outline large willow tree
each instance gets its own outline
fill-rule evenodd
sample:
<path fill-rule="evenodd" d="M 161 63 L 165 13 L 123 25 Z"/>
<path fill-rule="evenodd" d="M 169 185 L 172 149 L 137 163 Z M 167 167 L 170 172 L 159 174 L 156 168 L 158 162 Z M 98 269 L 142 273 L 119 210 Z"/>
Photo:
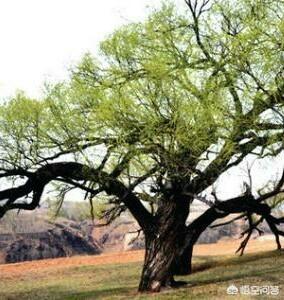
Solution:
<path fill-rule="evenodd" d="M 21 94 L 1 106 L 0 129 L 1 172 L 0 213 L 2 217 L 8 210 L 32 210 L 38 207 L 45 188 L 53 182 L 57 182 L 66 192 L 66 186 L 78 188 L 84 191 L 91 204 L 101 195 L 108 201 L 109 205 L 105 216 L 111 220 L 127 209 L 138 222 L 145 235 L 146 245 L 145 260 L 139 287 L 139 291 L 159 291 L 161 287 L 175 284 L 173 275 L 190 273 L 192 248 L 201 233 L 216 220 L 234 213 L 247 219 L 249 225 L 239 250 L 243 251 L 252 231 L 265 220 L 275 235 L 277 244 L 280 249 L 279 235 L 284 235 L 277 226 L 284 220 L 274 216 L 271 208 L 266 200 L 282 192 L 284 172 L 275 187 L 265 193 L 256 195 L 248 188 L 236 198 L 221 201 L 216 194 L 205 199 L 204 192 L 211 188 L 221 175 L 253 155 L 260 159 L 266 156 L 276 156 L 282 152 L 284 144 L 283 134 L 284 124 L 284 84 L 283 77 L 284 47 L 284 2 L 279 0 L 201 1 L 188 0 L 178 9 L 171 5 L 163 5 L 161 9 L 153 12 L 145 22 L 130 24 L 115 31 L 108 39 L 101 43 L 99 55 L 95 58 L 87 54 L 78 66 L 74 68 L 69 81 L 46 87 L 45 99 L 33 100 Z M 187 223 L 192 203 L 200 200 L 208 203 L 209 209 L 191 223 Z"/>

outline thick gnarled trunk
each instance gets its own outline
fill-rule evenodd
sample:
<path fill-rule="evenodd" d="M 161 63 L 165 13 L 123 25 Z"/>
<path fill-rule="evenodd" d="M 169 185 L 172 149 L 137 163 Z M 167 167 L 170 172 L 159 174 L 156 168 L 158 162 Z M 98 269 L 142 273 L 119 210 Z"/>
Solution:
<path fill-rule="evenodd" d="M 171 270 L 171 263 L 174 258 L 174 254 L 175 250 L 172 246 L 172 241 L 166 241 L 157 237 L 155 238 L 146 238 L 146 246 L 145 259 L 140 282 L 139 287 L 139 291 L 144 292 L 144 291 L 157 292 L 163 287 L 171 284 L 173 277 Z"/>
<path fill-rule="evenodd" d="M 178 234 L 174 236 L 170 235 L 162 238 L 157 237 L 155 238 L 146 238 L 146 246 L 145 259 L 139 287 L 139 291 L 143 292 L 147 291 L 152 292 L 159 292 L 162 287 L 174 287 L 180 284 L 174 281 L 174 275 L 187 275 L 191 273 L 191 264 L 193 244 L 191 244 L 185 249 L 183 249 L 183 245 L 184 237 L 182 237 Z"/>
<path fill-rule="evenodd" d="M 162 205 L 159 208 L 157 214 L 157 221 L 152 229 L 145 233 L 145 240 L 146 244 L 145 259 L 139 287 L 139 291 L 143 292 L 147 291 L 152 292 L 158 292 L 163 287 L 176 285 L 173 276 L 176 275 L 189 274 L 191 270 L 190 260 L 192 252 L 192 246 L 188 247 L 184 250 L 184 242 L 186 234 L 186 228 L 185 224 L 188 213 L 188 204 L 183 201 L 164 201 Z"/>
<path fill-rule="evenodd" d="M 192 255 L 194 243 L 189 243 L 189 244 L 184 250 L 180 250 L 180 252 L 176 255 L 172 268 L 174 276 L 175 275 L 187 275 L 191 274 L 192 270 Z M 180 253 L 181 251 L 181 255 Z"/>

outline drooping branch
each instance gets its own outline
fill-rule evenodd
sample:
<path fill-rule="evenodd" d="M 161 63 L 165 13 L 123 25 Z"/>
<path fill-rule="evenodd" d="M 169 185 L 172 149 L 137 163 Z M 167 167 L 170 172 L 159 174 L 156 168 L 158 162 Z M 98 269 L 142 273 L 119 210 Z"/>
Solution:
<path fill-rule="evenodd" d="M 16 176 L 21 176 L 28 177 L 32 176 L 32 173 L 21 168 L 13 169 L 12 170 L 0 168 L 0 178 L 4 178 Z"/>
<path fill-rule="evenodd" d="M 247 216 L 249 224 L 249 227 L 244 231 L 241 234 L 242 237 L 246 235 L 246 236 L 242 242 L 241 243 L 239 247 L 236 251 L 236 253 L 240 252 L 241 257 L 242 256 L 249 241 L 254 230 L 256 230 L 259 234 L 260 235 L 264 232 L 258 228 L 258 225 L 263 222 L 264 217 L 262 216 L 258 221 L 254 222 L 253 222 L 251 213 L 250 215 L 249 213 Z"/>
<path fill-rule="evenodd" d="M 143 205 L 134 192 L 117 179 L 104 172 L 79 163 L 71 162 L 62 162 L 60 163 L 54 163 L 42 167 L 30 175 L 26 183 L 20 186 L 4 190 L 0 192 L 0 203 L 6 201 L 0 208 L 0 217 L 4 215 L 8 210 L 15 209 L 19 209 L 30 210 L 34 209 L 38 206 L 44 187 L 50 182 L 59 178 L 69 184 L 75 182 L 84 180 L 85 181 L 96 182 L 107 194 L 116 196 L 129 210 L 142 228 L 145 229 L 152 225 L 152 216 Z M 33 196 L 31 203 L 22 202 L 21 198 L 29 195 L 32 192 Z"/>
<path fill-rule="evenodd" d="M 236 213 L 249 217 L 253 214 L 259 215 L 261 221 L 257 221 L 256 223 L 250 222 L 248 230 L 243 233 L 248 235 L 247 236 L 240 246 L 239 251 L 243 252 L 251 236 L 252 231 L 256 229 L 260 222 L 264 220 L 266 221 L 275 237 L 278 249 L 281 249 L 281 246 L 279 236 L 284 234 L 282 231 L 277 228 L 277 225 L 284 223 L 284 218 L 277 218 L 271 215 L 271 207 L 267 204 L 264 201 L 276 195 L 284 192 L 283 188 L 284 180 L 284 170 L 281 177 L 275 188 L 269 192 L 256 198 L 250 193 L 246 193 L 241 196 L 224 201 L 218 202 L 207 210 L 199 217 L 187 226 L 188 233 L 185 242 L 184 249 L 191 243 L 195 243 L 203 231 L 211 225 L 215 221 L 231 214 Z M 238 215 L 237 219 L 239 219 Z"/>

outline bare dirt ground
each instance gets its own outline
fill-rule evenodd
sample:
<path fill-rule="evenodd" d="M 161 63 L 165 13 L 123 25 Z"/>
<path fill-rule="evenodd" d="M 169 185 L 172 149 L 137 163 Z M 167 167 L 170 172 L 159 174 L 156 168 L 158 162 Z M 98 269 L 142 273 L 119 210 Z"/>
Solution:
<path fill-rule="evenodd" d="M 45 269 L 46 271 L 54 269 L 77 266 L 84 265 L 93 265 L 112 264 L 134 262 L 138 262 L 143 260 L 144 254 L 144 250 L 139 250 L 133 251 L 112 253 L 90 256 L 77 256 L 65 258 L 49 259 L 29 262 L 10 264 L 0 265 L 0 279 L 6 277 L 13 277 L 21 274 L 40 271 L 41 272 Z M 238 247 L 240 240 L 231 240 L 229 241 L 224 241 L 214 244 L 200 244 L 195 246 L 194 251 L 194 256 L 204 256 L 227 255 L 232 255 Z M 274 240 L 267 239 L 267 240 L 251 240 L 246 250 L 246 253 L 250 253 L 273 250 L 276 248 Z"/>

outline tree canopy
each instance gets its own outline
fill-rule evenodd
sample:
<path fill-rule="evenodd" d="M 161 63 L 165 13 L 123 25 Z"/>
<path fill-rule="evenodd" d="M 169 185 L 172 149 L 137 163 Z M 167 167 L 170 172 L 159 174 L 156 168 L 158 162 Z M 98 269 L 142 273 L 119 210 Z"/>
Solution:
<path fill-rule="evenodd" d="M 127 209 L 132 213 L 145 233 L 157 230 L 168 222 L 167 216 L 174 215 L 175 219 L 162 234 L 173 233 L 180 225 L 185 226 L 191 204 L 195 199 L 204 201 L 211 207 L 200 219 L 206 227 L 216 219 L 232 213 L 240 213 L 248 218 L 251 230 L 258 226 L 251 219 L 252 214 L 258 214 L 261 221 L 266 220 L 279 241 L 280 232 L 274 224 L 280 224 L 283 219 L 267 219 L 270 214 L 269 206 L 262 204 L 269 197 L 282 192 L 283 176 L 275 187 L 264 195 L 253 196 L 249 189 L 239 197 L 222 202 L 214 194 L 208 201 L 199 195 L 213 185 L 219 177 L 231 168 L 237 166 L 251 154 L 259 158 L 278 155 L 283 151 L 284 109 L 284 51 L 284 2 L 279 0 L 201 1 L 186 0 L 183 8 L 170 4 L 163 4 L 160 9 L 152 12 L 144 22 L 129 24 L 118 29 L 101 43 L 98 57 L 86 54 L 78 65 L 74 67 L 68 81 L 47 85 L 44 99 L 32 99 L 21 93 L 0 107 L 0 113 L 0 158 L 1 177 L 8 179 L 13 187 L 0 191 L 0 215 L 11 209 L 33 209 L 38 206 L 45 186 L 57 180 L 60 184 L 83 189 L 91 202 L 100 194 L 106 195 L 111 207 L 105 214 L 110 220 Z M 194 231 L 192 226 L 182 232 Z M 141 290 L 150 288 L 142 283 Z M 156 289 L 153 281 L 150 289 Z M 160 279 L 159 271 L 154 277 Z M 202 219 L 210 215 L 206 222 Z"/>

